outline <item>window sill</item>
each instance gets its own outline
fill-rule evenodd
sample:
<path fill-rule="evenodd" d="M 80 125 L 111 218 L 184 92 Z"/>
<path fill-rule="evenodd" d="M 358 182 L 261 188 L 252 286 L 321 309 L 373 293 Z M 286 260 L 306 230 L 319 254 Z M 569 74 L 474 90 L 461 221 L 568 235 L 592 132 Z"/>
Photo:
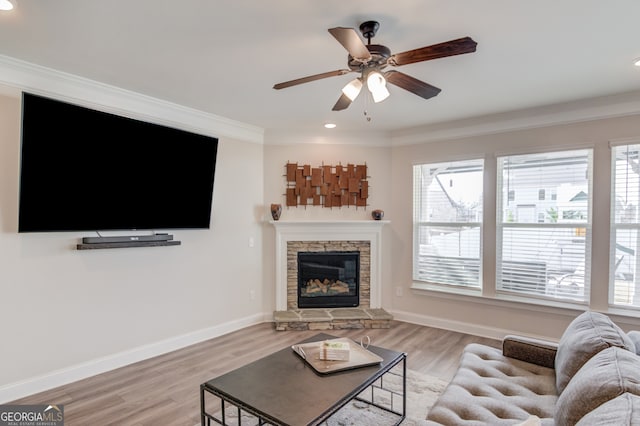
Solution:
<path fill-rule="evenodd" d="M 558 301 L 543 299 L 539 299 L 504 293 L 499 293 L 494 296 L 487 296 L 482 294 L 481 289 L 454 288 L 432 284 L 428 284 L 420 282 L 413 282 L 411 288 L 413 293 L 417 295 L 469 302 L 516 309 L 525 309 L 536 312 L 545 312 L 557 314 L 576 315 L 589 309 L 587 303 Z"/>

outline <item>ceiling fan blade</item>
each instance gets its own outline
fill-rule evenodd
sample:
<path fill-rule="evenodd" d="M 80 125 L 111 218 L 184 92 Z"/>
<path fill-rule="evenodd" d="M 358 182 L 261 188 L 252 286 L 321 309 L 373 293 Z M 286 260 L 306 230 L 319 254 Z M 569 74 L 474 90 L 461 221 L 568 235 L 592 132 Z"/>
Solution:
<path fill-rule="evenodd" d="M 339 76 L 352 72 L 351 70 L 341 69 L 342 70 L 337 70 L 314 75 L 309 76 L 276 84 L 272 87 L 277 90 L 285 88 L 326 78 L 330 77 Z"/>
<path fill-rule="evenodd" d="M 449 41 L 408 51 L 392 55 L 387 62 L 391 65 L 399 66 L 424 61 L 445 57 L 475 52 L 477 44 L 474 40 L 468 37 L 458 39 Z"/>
<path fill-rule="evenodd" d="M 401 72 L 393 70 L 386 72 L 384 76 L 388 83 L 393 84 L 419 96 L 425 99 L 431 98 L 439 94 L 441 90 L 438 88 Z"/>
<path fill-rule="evenodd" d="M 340 98 L 338 100 L 332 109 L 334 111 L 340 111 L 345 109 L 349 107 L 352 102 L 352 100 L 344 94 L 341 94 Z"/>
<path fill-rule="evenodd" d="M 336 27 L 328 30 L 334 37 L 349 53 L 352 57 L 359 60 L 367 61 L 372 57 L 366 46 L 353 28 Z"/>

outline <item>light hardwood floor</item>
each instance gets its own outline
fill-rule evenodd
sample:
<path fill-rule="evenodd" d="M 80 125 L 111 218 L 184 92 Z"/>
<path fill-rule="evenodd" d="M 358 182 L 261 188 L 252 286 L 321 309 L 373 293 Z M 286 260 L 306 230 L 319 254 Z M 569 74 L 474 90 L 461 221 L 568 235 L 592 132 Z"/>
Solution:
<path fill-rule="evenodd" d="M 20 404 L 64 404 L 66 426 L 104 425 L 193 426 L 199 422 L 199 384 L 318 333 L 317 331 L 275 331 L 272 323 L 263 323 L 169 353 L 45 392 L 27 397 L 14 402 Z M 498 347 L 500 343 L 494 340 L 401 322 L 394 321 L 390 329 L 331 330 L 327 333 L 340 337 L 349 337 L 357 341 L 364 336 L 370 336 L 372 344 L 408 353 L 407 367 L 449 381 L 454 374 L 463 348 L 469 343 L 476 342 Z"/>

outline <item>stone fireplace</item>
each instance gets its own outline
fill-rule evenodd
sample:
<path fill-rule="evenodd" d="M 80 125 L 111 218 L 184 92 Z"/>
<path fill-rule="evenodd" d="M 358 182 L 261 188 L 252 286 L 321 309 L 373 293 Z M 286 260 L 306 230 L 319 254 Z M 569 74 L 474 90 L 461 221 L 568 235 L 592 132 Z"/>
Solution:
<path fill-rule="evenodd" d="M 389 221 L 365 221 L 320 222 L 302 221 L 271 221 L 276 229 L 276 310 L 274 317 L 277 330 L 298 329 L 369 328 L 387 328 L 392 317 L 381 308 L 381 252 L 380 247 L 383 225 Z M 305 261 L 311 253 L 311 274 L 327 274 L 324 276 L 300 277 L 300 256 Z M 334 293 L 327 305 L 315 300 L 318 292 L 326 295 Z M 315 294 L 301 300 L 301 286 L 307 286 Z M 348 265 L 332 256 L 340 258 L 357 255 L 357 266 L 352 259 Z M 344 300 L 339 296 L 347 292 L 350 296 Z M 356 277 L 358 282 L 357 293 L 353 288 Z M 317 260 L 327 256 L 329 260 Z M 337 285 L 332 281 L 340 281 Z M 313 260 L 314 255 L 320 256 Z"/>

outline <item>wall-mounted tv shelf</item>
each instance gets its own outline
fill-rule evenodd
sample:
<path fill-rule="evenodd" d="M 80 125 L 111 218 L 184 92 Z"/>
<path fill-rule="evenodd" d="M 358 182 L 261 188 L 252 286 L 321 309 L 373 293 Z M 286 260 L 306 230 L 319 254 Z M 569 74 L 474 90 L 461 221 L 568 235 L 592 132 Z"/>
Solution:
<path fill-rule="evenodd" d="M 85 243 L 77 244 L 77 250 L 103 249 L 118 248 L 143 247 L 170 246 L 179 245 L 182 243 L 179 241 L 172 240 L 170 241 L 137 241 L 131 242 L 109 243 L 91 243 L 87 244 Z"/>
<path fill-rule="evenodd" d="M 120 248 L 143 247 L 172 246 L 181 244 L 180 241 L 173 240 L 173 235 L 165 234 L 152 234 L 154 235 L 138 236 L 126 236 L 104 237 L 84 237 L 81 244 L 77 244 L 77 250 L 103 249 Z"/>

